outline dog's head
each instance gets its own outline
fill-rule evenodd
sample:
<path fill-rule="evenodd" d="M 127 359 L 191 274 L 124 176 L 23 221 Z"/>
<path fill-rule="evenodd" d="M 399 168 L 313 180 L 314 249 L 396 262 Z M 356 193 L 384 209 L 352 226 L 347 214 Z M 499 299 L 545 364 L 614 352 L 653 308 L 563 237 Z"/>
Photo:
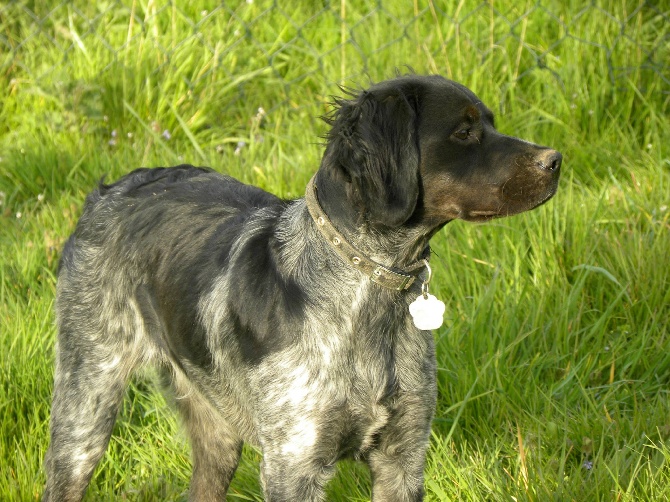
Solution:
<path fill-rule="evenodd" d="M 411 75 L 379 83 L 355 97 L 336 101 L 339 107 L 328 120 L 332 127 L 327 137 L 328 142 L 322 164 L 331 179 L 344 183 L 348 201 L 364 220 L 372 224 L 392 228 L 407 224 L 419 224 L 438 227 L 453 219 L 480 221 L 519 213 L 537 207 L 553 196 L 557 188 L 562 157 L 557 151 L 499 133 L 495 128 L 491 111 L 466 87 L 438 76 L 419 76 Z"/>

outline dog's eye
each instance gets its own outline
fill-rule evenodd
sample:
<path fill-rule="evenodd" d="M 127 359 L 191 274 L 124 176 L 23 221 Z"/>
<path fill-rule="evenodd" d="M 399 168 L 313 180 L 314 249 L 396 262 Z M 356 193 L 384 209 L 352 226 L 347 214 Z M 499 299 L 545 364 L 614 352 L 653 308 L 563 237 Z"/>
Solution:
<path fill-rule="evenodd" d="M 468 128 L 463 128 L 453 133 L 454 137 L 460 140 L 465 140 L 469 138 L 470 134 L 470 129 Z"/>

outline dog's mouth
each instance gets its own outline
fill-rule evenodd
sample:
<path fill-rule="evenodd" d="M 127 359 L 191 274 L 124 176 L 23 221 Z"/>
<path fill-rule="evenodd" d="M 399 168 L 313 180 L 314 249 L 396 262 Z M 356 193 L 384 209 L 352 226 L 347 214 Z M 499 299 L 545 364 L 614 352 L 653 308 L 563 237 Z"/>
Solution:
<path fill-rule="evenodd" d="M 464 219 L 471 222 L 484 222 L 489 220 L 506 216 L 506 214 L 502 214 L 498 211 L 480 210 L 474 211 L 468 211 L 467 215 Z"/>
<path fill-rule="evenodd" d="M 558 187 L 554 186 L 549 189 L 538 201 L 530 201 L 526 203 L 507 204 L 503 204 L 498 208 L 494 210 L 488 209 L 468 210 L 463 212 L 460 217 L 465 220 L 471 222 L 484 222 L 499 218 L 510 216 L 535 209 L 541 206 L 550 200 L 556 193 Z"/>
<path fill-rule="evenodd" d="M 531 207 L 530 209 L 534 209 L 544 204 L 552 198 L 556 193 L 556 187 L 554 187 L 554 188 L 550 190 L 544 198 L 539 202 Z"/>

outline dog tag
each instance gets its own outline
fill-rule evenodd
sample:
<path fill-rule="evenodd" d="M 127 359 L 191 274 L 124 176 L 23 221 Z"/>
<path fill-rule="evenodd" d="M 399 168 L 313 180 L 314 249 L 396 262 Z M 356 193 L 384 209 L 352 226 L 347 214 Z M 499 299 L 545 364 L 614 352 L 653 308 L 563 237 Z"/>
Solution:
<path fill-rule="evenodd" d="M 412 317 L 414 325 L 421 330 L 431 330 L 439 328 L 443 323 L 443 316 L 446 308 L 444 303 L 438 299 L 433 295 L 427 293 L 418 296 L 416 300 L 409 305 L 409 310 Z"/>

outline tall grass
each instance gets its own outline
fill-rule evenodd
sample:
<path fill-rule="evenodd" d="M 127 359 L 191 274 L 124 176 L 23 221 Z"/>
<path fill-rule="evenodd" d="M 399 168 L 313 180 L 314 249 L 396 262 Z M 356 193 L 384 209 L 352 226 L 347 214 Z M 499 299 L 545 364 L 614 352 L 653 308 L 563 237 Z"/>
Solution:
<path fill-rule="evenodd" d="M 623 1 L 570 2 L 448 2 L 382 3 L 360 0 L 318 5 L 302 1 L 217 4 L 202 0 L 185 3 L 13 2 L 0 9 L 0 220 L 0 500 L 35 500 L 43 484 L 42 459 L 47 446 L 54 335 L 52 319 L 56 264 L 63 241 L 72 230 L 85 195 L 103 174 L 112 179 L 136 167 L 184 162 L 209 165 L 286 197 L 298 197 L 319 163 L 324 125 L 317 117 L 329 111 L 330 95 L 339 93 L 336 83 L 355 86 L 393 76 L 396 68 L 440 73 L 469 85 L 497 114 L 498 129 L 563 151 L 565 168 L 557 197 L 537 211 L 484 225 L 451 222 L 435 239 L 435 292 L 447 303 L 449 322 L 437 331 L 439 399 L 426 475 L 427 500 L 618 500 L 665 500 L 670 498 L 670 337 L 670 141 L 668 72 L 670 15 L 660 4 Z M 107 453 L 89 489 L 88 499 L 184 500 L 190 470 L 188 447 L 172 414 L 146 374 L 131 387 Z M 367 500 L 370 477 L 360 465 L 345 462 L 328 490 L 331 500 Z M 256 451 L 247 449 L 231 489 L 230 500 L 261 500 Z"/>

